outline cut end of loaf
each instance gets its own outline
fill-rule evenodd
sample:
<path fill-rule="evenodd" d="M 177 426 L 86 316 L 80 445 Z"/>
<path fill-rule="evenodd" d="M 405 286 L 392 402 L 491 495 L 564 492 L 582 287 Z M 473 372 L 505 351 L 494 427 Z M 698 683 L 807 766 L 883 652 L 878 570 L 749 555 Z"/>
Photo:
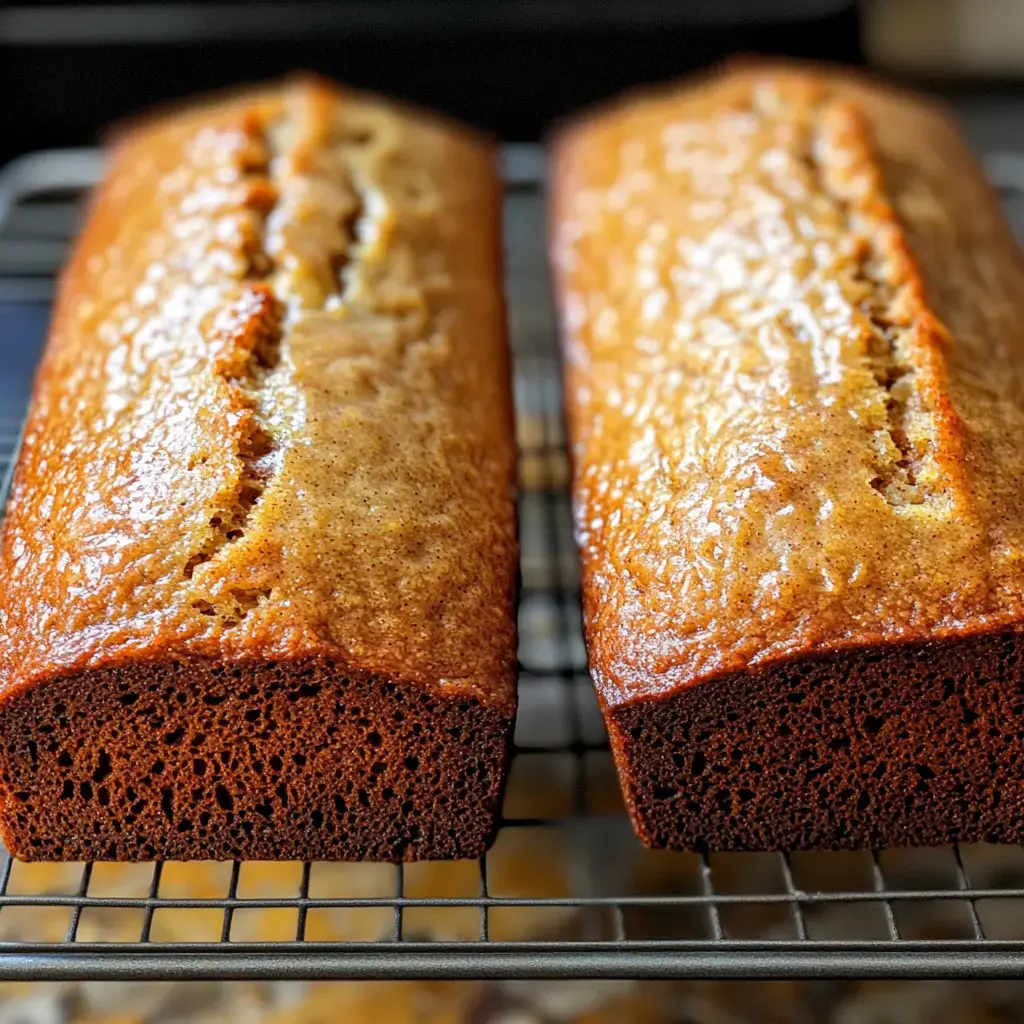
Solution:
<path fill-rule="evenodd" d="M 27 688 L 6 700 L 0 710 L 0 788 L 4 842 L 14 855 L 25 860 L 273 859 L 402 861 L 474 857 L 484 853 L 496 830 L 515 707 L 490 707 L 468 698 L 448 699 L 420 686 L 353 674 L 329 660 L 226 666 L 196 661 L 97 671 Z"/>
<path fill-rule="evenodd" d="M 1011 632 L 959 640 L 815 657 L 726 676 L 697 685 L 660 702 L 645 700 L 607 712 L 628 807 L 638 836 L 650 847 L 690 850 L 856 849 L 982 841 L 1020 844 L 1024 839 L 1024 637 Z"/>

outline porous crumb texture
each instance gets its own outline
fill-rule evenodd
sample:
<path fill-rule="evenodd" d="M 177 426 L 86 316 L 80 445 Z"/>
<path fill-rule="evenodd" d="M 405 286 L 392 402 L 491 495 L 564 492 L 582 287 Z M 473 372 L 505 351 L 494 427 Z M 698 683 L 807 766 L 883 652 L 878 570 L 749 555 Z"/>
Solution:
<path fill-rule="evenodd" d="M 572 445 L 576 533 L 583 560 L 583 595 L 589 656 L 637 828 L 651 844 L 763 848 L 929 842 L 1018 835 L 1019 670 L 986 654 L 989 635 L 1005 634 L 1014 650 L 1024 609 L 1024 263 L 995 196 L 945 112 L 923 100 L 837 70 L 754 63 L 727 69 L 691 86 L 634 97 L 568 126 L 555 143 L 551 243 L 566 354 L 566 400 Z M 931 705 L 944 680 L 992 726 L 975 727 Z M 887 725 L 877 736 L 855 721 L 855 708 L 877 706 Z"/>
<path fill-rule="evenodd" d="M 39 373 L 0 548 L 0 833 L 17 856 L 386 858 L 476 855 L 494 831 L 515 705 L 515 590 L 514 443 L 500 266 L 500 193 L 493 146 L 462 128 L 311 78 L 190 108 L 124 132 L 60 289 L 51 336 Z"/>
<path fill-rule="evenodd" d="M 976 639 L 802 659 L 780 666 L 720 676 L 656 702 L 636 703 L 611 711 L 609 726 L 634 827 L 647 846 L 681 849 L 746 850 L 858 849 L 976 842 L 1021 843 L 1024 839 L 1024 650 L 1019 634 L 1009 633 Z"/>
<path fill-rule="evenodd" d="M 277 664 L 270 662 L 216 666 L 203 663 L 98 670 L 30 690 L 8 710 L 2 783 L 11 796 L 9 830 L 23 839 L 17 853 L 26 859 L 97 860 L 175 859 L 401 860 L 481 855 L 493 829 L 494 807 L 500 796 L 507 742 L 507 723 L 500 709 L 487 707 L 475 696 L 453 701 L 422 687 L 340 672 L 335 663 L 315 660 Z"/>

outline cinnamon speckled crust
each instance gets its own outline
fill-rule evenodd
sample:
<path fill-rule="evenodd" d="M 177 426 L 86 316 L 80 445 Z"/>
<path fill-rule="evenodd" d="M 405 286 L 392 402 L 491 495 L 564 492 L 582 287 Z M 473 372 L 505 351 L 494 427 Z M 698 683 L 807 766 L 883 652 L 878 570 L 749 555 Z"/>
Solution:
<path fill-rule="evenodd" d="M 1024 697 L 1020 661 L 1024 585 L 1024 263 L 997 200 L 945 112 L 924 101 L 838 71 L 758 64 L 727 69 L 695 85 L 632 98 L 568 127 L 556 143 L 551 245 L 564 335 L 577 533 L 584 565 L 584 605 L 590 659 L 635 827 L 651 846 L 728 848 L 815 847 L 1024 838 Z"/>
<path fill-rule="evenodd" d="M 500 271 L 499 186 L 493 146 L 465 130 L 376 99 L 305 79 L 206 103 L 132 128 L 121 140 L 61 286 L 52 332 L 38 377 L 0 548 L 0 833 L 19 857 L 227 857 L 403 859 L 476 855 L 494 831 L 515 708 L 514 441 Z"/>

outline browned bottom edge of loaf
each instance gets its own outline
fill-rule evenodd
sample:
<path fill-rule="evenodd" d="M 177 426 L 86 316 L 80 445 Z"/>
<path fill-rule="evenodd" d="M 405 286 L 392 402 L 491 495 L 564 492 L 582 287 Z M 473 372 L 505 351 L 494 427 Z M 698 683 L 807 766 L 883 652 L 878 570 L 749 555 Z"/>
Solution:
<path fill-rule="evenodd" d="M 446 699 L 419 687 L 348 672 L 328 661 L 224 666 L 201 662 L 99 670 L 32 687 L 6 701 L 0 711 L 0 792 L 3 839 L 14 856 L 28 860 L 272 859 L 401 861 L 479 856 L 489 846 L 496 829 L 515 707 L 496 710 L 471 699 Z"/>
<path fill-rule="evenodd" d="M 1024 841 L 1024 639 L 1013 632 L 961 640 L 808 658 L 708 681 L 667 699 L 645 701 L 612 710 L 606 715 L 628 807 L 638 836 L 648 847 L 693 850 L 852 849 L 981 841 L 1013 843 Z"/>

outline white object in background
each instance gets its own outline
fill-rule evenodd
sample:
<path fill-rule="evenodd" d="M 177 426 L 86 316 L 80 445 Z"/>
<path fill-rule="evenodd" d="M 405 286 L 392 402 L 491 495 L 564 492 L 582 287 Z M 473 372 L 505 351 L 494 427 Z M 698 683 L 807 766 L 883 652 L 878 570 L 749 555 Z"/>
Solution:
<path fill-rule="evenodd" d="M 1015 77 L 1024 74 L 1024 4 L 1018 0 L 864 0 L 862 21 L 863 43 L 868 62 L 875 66 L 912 74 L 940 77 Z"/>

